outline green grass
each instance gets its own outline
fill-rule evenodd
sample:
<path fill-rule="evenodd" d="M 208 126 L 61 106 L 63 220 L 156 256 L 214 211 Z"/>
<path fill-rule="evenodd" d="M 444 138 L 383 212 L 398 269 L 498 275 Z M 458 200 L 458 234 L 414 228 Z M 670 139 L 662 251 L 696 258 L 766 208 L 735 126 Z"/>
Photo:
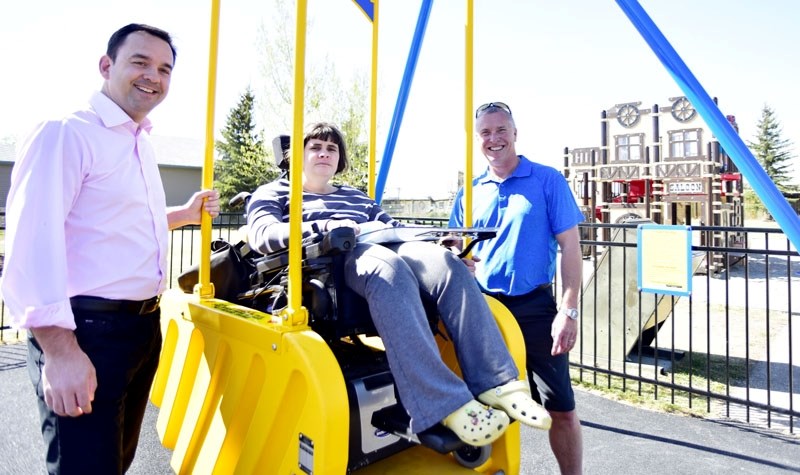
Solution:
<path fill-rule="evenodd" d="M 659 411 L 704 417 L 713 409 L 715 398 L 696 394 L 697 391 L 723 396 L 727 394 L 729 383 L 742 382 L 746 377 L 748 371 L 743 359 L 731 358 L 726 362 L 725 356 L 701 354 L 687 354 L 680 360 L 676 362 L 671 372 L 664 374 L 656 373 L 651 366 L 642 366 L 641 375 L 642 382 L 638 380 L 641 372 L 628 369 L 626 373 L 631 379 L 590 370 L 573 368 L 571 372 L 573 383 L 582 389 L 600 393 L 613 399 Z M 691 388 L 693 393 L 676 387 Z"/>

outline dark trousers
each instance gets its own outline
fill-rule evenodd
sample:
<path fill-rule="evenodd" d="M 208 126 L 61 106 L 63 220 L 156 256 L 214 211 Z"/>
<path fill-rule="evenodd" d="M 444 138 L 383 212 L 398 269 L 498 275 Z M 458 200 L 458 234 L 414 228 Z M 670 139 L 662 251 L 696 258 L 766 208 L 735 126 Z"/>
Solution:
<path fill-rule="evenodd" d="M 515 297 L 495 295 L 516 318 L 524 338 L 526 347 L 526 363 L 533 398 L 539 402 L 547 409 L 552 411 L 567 412 L 575 409 L 575 401 L 569 373 L 569 354 L 563 354 L 555 356 L 551 355 L 553 340 L 551 333 L 552 324 L 558 312 L 552 286 L 542 286 L 527 294 Z"/>
<path fill-rule="evenodd" d="M 37 341 L 31 336 L 28 342 L 28 369 L 38 397 L 41 427 L 46 449 L 46 465 L 48 473 L 65 475 L 122 474 L 129 468 L 133 460 L 152 382 L 158 365 L 162 339 L 160 327 L 160 309 L 146 315 L 74 310 L 77 328 L 75 332 L 78 343 L 95 367 L 98 385 L 92 405 L 92 413 L 76 417 L 62 417 L 57 415 L 45 404 L 42 380 L 42 369 L 46 360 Z"/>

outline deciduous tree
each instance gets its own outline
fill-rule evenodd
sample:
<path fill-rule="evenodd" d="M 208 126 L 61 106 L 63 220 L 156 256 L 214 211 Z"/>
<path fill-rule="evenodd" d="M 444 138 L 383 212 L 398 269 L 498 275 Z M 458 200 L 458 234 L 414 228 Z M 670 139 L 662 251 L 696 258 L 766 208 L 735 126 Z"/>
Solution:
<path fill-rule="evenodd" d="M 334 182 L 346 184 L 367 192 L 368 164 L 368 151 L 366 118 L 368 89 L 365 73 L 356 71 L 352 73 L 352 79 L 343 85 L 331 60 L 326 57 L 321 59 L 308 57 L 305 75 L 305 105 L 304 116 L 306 125 L 318 121 L 332 122 L 341 129 L 345 137 L 350 167 L 348 171 L 335 177 Z M 275 131 L 274 136 L 291 133 L 294 74 L 294 18 L 289 4 L 284 0 L 274 0 L 272 24 L 261 28 L 259 42 L 263 44 L 261 61 L 261 72 L 267 83 L 263 99 L 263 115 L 267 128 Z M 308 30 L 312 28 L 314 20 L 310 18 Z"/>

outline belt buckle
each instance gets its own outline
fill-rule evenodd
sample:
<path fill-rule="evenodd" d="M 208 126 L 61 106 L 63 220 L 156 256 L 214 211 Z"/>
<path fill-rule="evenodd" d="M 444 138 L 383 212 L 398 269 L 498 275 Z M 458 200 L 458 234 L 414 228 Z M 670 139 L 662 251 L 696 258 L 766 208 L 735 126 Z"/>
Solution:
<path fill-rule="evenodd" d="M 159 307 L 160 301 L 160 295 L 157 296 L 142 302 L 142 305 L 139 311 L 139 315 L 144 315 L 149 314 L 155 311 Z"/>

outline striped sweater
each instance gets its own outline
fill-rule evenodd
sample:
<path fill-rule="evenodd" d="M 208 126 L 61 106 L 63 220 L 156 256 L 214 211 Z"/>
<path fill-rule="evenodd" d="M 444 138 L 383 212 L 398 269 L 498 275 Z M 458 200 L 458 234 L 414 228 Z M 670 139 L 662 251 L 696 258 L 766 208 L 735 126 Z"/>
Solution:
<path fill-rule="evenodd" d="M 281 179 L 261 186 L 252 194 L 247 209 L 248 239 L 251 247 L 265 255 L 288 248 L 289 226 L 290 184 L 287 179 Z M 401 226 L 401 223 L 395 220 L 367 195 L 352 187 L 341 185 L 333 194 L 322 194 L 303 192 L 302 223 L 303 238 L 325 229 L 328 221 L 350 219 L 360 224 L 372 221 L 378 221 L 394 226 Z"/>

